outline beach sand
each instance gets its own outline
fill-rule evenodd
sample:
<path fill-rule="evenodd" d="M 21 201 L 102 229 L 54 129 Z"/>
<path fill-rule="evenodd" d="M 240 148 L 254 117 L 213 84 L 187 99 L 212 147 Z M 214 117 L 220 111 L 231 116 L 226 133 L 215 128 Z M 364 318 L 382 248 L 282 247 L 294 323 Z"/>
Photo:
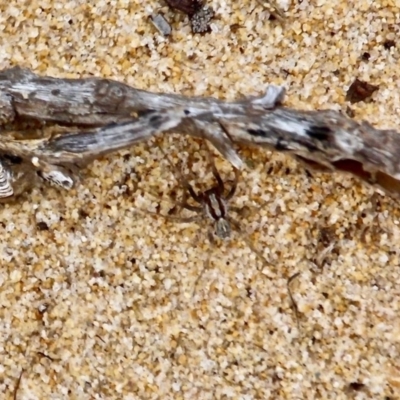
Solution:
<path fill-rule="evenodd" d="M 287 155 L 242 146 L 237 149 L 245 162 L 236 194 L 229 204 L 243 211 L 231 213 L 243 227 L 228 240 L 209 240 L 212 221 L 205 218 L 198 224 L 170 221 L 146 211 L 168 214 L 182 194 L 175 172 L 187 173 L 197 189 L 204 190 L 213 185 L 205 144 L 190 137 L 163 136 L 96 161 L 81 173 L 79 184 L 69 192 L 43 184 L 0 209 L 0 392 L 12 400 L 19 376 L 24 370 L 15 399 L 400 399 L 400 259 L 400 204 L 348 175 L 311 173 Z M 231 99 L 261 94 L 269 83 L 287 87 L 285 105 L 305 110 L 332 109 L 352 112 L 357 120 L 365 119 L 380 129 L 400 126 L 399 67 L 399 43 L 400 1 L 394 0 L 346 2 L 342 0 L 278 1 L 286 20 L 269 20 L 269 12 L 255 0 L 231 1 L 206 0 L 215 12 L 210 33 L 193 36 L 187 16 L 166 7 L 162 0 L 105 0 L 91 1 L 13 0 L 0 4 L 0 70 L 18 65 L 44 75 L 73 78 L 94 76 L 114 79 L 144 90 Z M 368 101 L 351 104 L 345 100 L 347 89 L 356 78 L 380 87 Z M 171 37 L 162 37 L 148 18 L 153 12 L 161 12 L 173 27 Z M 214 152 L 216 164 L 225 182 L 233 179 L 232 167 Z M 294 273 L 301 273 L 290 285 L 300 313 L 298 322 L 288 292 L 287 281 Z M 263 263 L 248 246 L 249 241 L 267 260 Z M 202 272 L 195 295 L 192 289 Z"/>

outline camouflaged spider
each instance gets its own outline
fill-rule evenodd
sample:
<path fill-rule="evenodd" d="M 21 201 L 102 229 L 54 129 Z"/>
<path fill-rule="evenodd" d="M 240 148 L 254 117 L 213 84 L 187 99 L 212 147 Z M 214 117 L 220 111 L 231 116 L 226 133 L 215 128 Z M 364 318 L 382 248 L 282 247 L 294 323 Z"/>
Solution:
<path fill-rule="evenodd" d="M 184 223 L 194 222 L 199 224 L 205 217 L 213 221 L 214 232 L 209 231 L 209 238 L 210 242 L 214 242 L 212 232 L 217 237 L 224 240 L 230 238 L 232 233 L 232 227 L 239 234 L 241 238 L 263 263 L 267 263 L 264 257 L 255 247 L 251 241 L 242 230 L 241 224 L 229 215 L 230 210 L 240 214 L 244 210 L 241 208 L 228 205 L 228 204 L 235 194 L 239 177 L 239 171 L 234 168 L 234 179 L 230 183 L 230 188 L 227 190 L 214 162 L 213 156 L 207 150 L 208 159 L 216 184 L 209 189 L 204 191 L 196 192 L 194 188 L 189 182 L 187 178 L 182 175 L 172 163 L 167 154 L 164 156 L 173 169 L 175 178 L 184 190 L 183 199 L 174 206 L 168 215 L 163 215 L 156 212 L 150 212 L 150 214 L 161 216 L 166 219 Z M 176 214 L 183 209 L 196 213 L 196 215 L 189 217 L 183 217 Z M 191 197 L 196 204 L 195 205 L 189 204 L 188 197 Z M 201 273 L 197 281 L 202 277 Z M 159 149 L 164 152 L 162 148 Z"/>
<path fill-rule="evenodd" d="M 210 188 L 204 191 L 197 192 L 189 182 L 187 178 L 182 175 L 173 164 L 167 155 L 165 154 L 166 159 L 173 169 L 175 178 L 184 190 L 183 199 L 175 205 L 171 211 L 175 214 L 184 209 L 196 213 L 196 215 L 189 217 L 184 217 L 175 215 L 162 215 L 164 218 L 184 223 L 199 222 L 206 217 L 213 221 L 214 231 L 215 236 L 221 239 L 227 239 L 231 237 L 233 227 L 239 233 L 249 247 L 265 262 L 264 257 L 256 250 L 251 242 L 243 233 L 240 223 L 229 215 L 230 210 L 240 213 L 244 210 L 239 207 L 230 206 L 228 204 L 235 194 L 239 178 L 239 171 L 234 168 L 234 179 L 230 183 L 230 187 L 226 192 L 226 186 L 214 162 L 213 156 L 207 151 L 208 161 L 211 167 L 212 174 L 217 183 Z M 197 205 L 189 204 L 188 197 L 192 198 Z"/>
<path fill-rule="evenodd" d="M 195 222 L 201 220 L 204 214 L 214 221 L 215 233 L 218 238 L 225 239 L 231 236 L 231 224 L 238 228 L 239 224 L 228 216 L 228 203 L 233 197 L 237 188 L 238 176 L 238 170 L 234 168 L 235 177 L 230 189 L 225 195 L 225 185 L 210 155 L 212 171 L 213 176 L 216 180 L 217 184 L 205 191 L 197 193 L 187 179 L 180 175 L 180 182 L 185 190 L 183 201 L 178 204 L 180 207 L 197 213 L 198 215 L 187 219 L 183 218 L 186 222 Z M 190 205 L 187 201 L 188 193 L 199 206 Z"/>

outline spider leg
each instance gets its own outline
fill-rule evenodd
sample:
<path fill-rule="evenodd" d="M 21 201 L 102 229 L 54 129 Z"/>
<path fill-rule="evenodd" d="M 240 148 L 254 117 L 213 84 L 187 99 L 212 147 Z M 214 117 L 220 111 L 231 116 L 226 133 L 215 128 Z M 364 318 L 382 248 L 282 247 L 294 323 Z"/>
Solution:
<path fill-rule="evenodd" d="M 206 270 L 208 270 L 210 265 L 210 257 L 207 257 L 207 259 L 204 266 L 197 277 L 193 285 L 192 298 L 194 298 L 195 297 L 197 293 L 197 289 L 199 282 L 202 278 Z"/>
<path fill-rule="evenodd" d="M 193 206 L 188 203 L 187 199 L 189 194 L 193 197 L 192 191 L 197 196 L 192 188 L 190 184 L 188 184 L 190 189 L 189 190 L 186 186 L 184 189 L 183 194 L 183 198 L 180 202 L 176 203 L 175 207 L 178 207 L 180 212 L 182 209 L 186 209 L 190 211 L 198 213 L 198 214 L 203 212 L 203 208 L 198 206 Z M 178 211 L 173 212 L 176 214 L 177 212 Z M 196 199 L 195 200 L 198 202 Z"/>
<path fill-rule="evenodd" d="M 210 166 L 211 166 L 212 172 L 213 175 L 217 182 L 217 187 L 218 193 L 222 196 L 224 196 L 225 187 L 224 183 L 216 166 L 214 160 L 214 158 L 210 150 L 208 149 L 207 153 Z M 235 176 L 233 182 L 232 181 L 232 186 L 228 193 L 224 198 L 228 201 L 233 197 L 236 191 L 239 177 L 239 170 L 236 168 L 234 168 L 234 172 Z"/>
<path fill-rule="evenodd" d="M 234 226 L 235 230 L 239 233 L 241 237 L 250 249 L 253 251 L 263 264 L 267 264 L 267 261 L 260 251 L 256 248 L 252 242 L 243 231 L 239 222 L 229 217 L 228 221 Z"/>
<path fill-rule="evenodd" d="M 183 192 L 183 197 L 181 201 L 175 203 L 175 204 L 172 210 L 173 210 L 173 214 L 178 214 L 183 210 L 181 209 L 186 208 L 187 202 L 187 192 L 185 189 Z"/>
<path fill-rule="evenodd" d="M 166 215 L 155 212 L 145 210 L 144 213 L 161 217 L 167 220 L 183 223 L 199 222 L 201 220 L 201 216 L 198 215 L 190 217 L 184 217 L 172 215 Z"/>
<path fill-rule="evenodd" d="M 298 272 L 289 277 L 289 278 L 287 282 L 287 287 L 290 300 L 292 304 L 293 310 L 294 310 L 297 322 L 297 326 L 300 333 L 300 320 L 298 308 L 297 304 L 294 299 L 292 294 L 291 287 L 290 289 L 291 283 L 301 274 Z"/>
<path fill-rule="evenodd" d="M 211 251 L 208 255 L 204 265 L 196 279 L 193 285 L 192 299 L 193 298 L 196 296 L 197 292 L 197 288 L 198 284 L 202 278 L 205 272 L 210 269 L 210 265 Z M 211 231 L 208 231 L 208 235 L 210 242 L 213 246 L 214 243 L 214 240 Z"/>
<path fill-rule="evenodd" d="M 229 210 L 236 212 L 236 213 L 241 214 L 243 210 L 243 207 L 229 206 Z"/>
<path fill-rule="evenodd" d="M 191 196 L 197 203 L 202 204 L 202 200 L 201 196 L 197 195 L 195 191 L 190 183 L 172 162 L 168 156 L 162 148 L 161 148 L 158 143 L 157 145 L 164 155 L 170 165 L 172 169 L 172 172 L 175 178 L 185 191 L 189 192 Z M 183 203 L 187 205 L 185 196 Z"/>
<path fill-rule="evenodd" d="M 184 189 L 183 194 L 183 199 L 180 201 L 175 203 L 173 207 L 170 211 L 172 210 L 172 214 L 177 215 L 175 214 L 179 214 L 182 209 L 186 209 L 190 211 L 198 213 L 202 213 L 203 212 L 203 208 L 201 207 L 193 206 L 187 203 L 188 191 Z M 149 191 L 146 192 L 149 194 L 158 201 L 160 200 L 158 196 L 153 193 Z M 168 201 L 171 202 L 172 199 Z"/>
<path fill-rule="evenodd" d="M 203 202 L 202 196 L 197 194 L 196 193 L 192 186 L 190 184 L 186 179 L 187 178 L 183 178 L 183 180 L 181 183 L 184 188 L 188 191 L 191 196 L 197 203 L 202 204 Z"/>
<path fill-rule="evenodd" d="M 173 215 L 165 215 L 157 212 L 136 208 L 135 210 L 138 214 L 145 215 L 152 215 L 158 217 L 164 218 L 166 220 L 174 221 L 180 223 L 185 223 L 198 222 L 202 219 L 202 215 L 197 215 L 189 217 L 184 217 Z"/>
<path fill-rule="evenodd" d="M 234 172 L 235 176 L 233 181 L 232 184 L 231 188 L 226 197 L 227 202 L 228 201 L 231 200 L 233 196 L 234 196 L 236 191 L 239 178 L 239 170 L 235 168 L 234 167 Z"/>
<path fill-rule="evenodd" d="M 243 207 L 230 206 L 229 209 L 230 211 L 234 211 L 235 212 L 243 218 L 246 218 L 251 216 L 251 212 L 255 213 L 259 212 L 261 207 L 252 205 L 245 204 L 247 205 L 241 206 Z"/>
<path fill-rule="evenodd" d="M 242 238 L 252 251 L 259 257 L 263 264 L 267 264 L 267 261 L 260 251 L 256 248 L 252 242 L 243 232 L 239 223 L 231 218 L 229 218 L 229 222 L 233 225 Z M 288 279 L 287 284 L 288 294 L 293 307 L 296 318 L 298 329 L 300 332 L 300 320 L 298 308 L 293 296 L 290 286 L 293 281 L 300 275 L 300 273 L 296 273 Z"/>
<path fill-rule="evenodd" d="M 186 203 L 185 204 L 181 204 L 183 208 L 184 208 L 191 211 L 198 213 L 202 213 L 203 212 L 203 208 L 201 207 L 193 206 Z"/>
<path fill-rule="evenodd" d="M 174 203 L 172 199 L 168 199 L 162 198 L 154 191 L 154 190 L 150 189 L 146 190 L 146 195 L 148 195 L 156 201 L 162 203 L 160 202 L 165 202 L 173 204 L 173 207 L 168 211 L 169 217 L 172 214 L 176 215 L 184 206 L 185 202 L 178 202 L 180 203 L 175 202 Z M 151 214 L 156 215 L 161 215 L 154 212 L 152 212 L 145 210 L 141 210 L 142 212 Z M 178 206 L 180 208 L 177 210 Z M 184 199 L 185 201 L 185 196 Z"/>
<path fill-rule="evenodd" d="M 222 195 L 223 195 L 225 189 L 224 187 L 224 183 L 216 167 L 214 160 L 214 158 L 209 150 L 207 153 L 209 162 L 211 166 L 212 172 L 213 175 L 217 182 L 217 189 L 219 194 Z"/>

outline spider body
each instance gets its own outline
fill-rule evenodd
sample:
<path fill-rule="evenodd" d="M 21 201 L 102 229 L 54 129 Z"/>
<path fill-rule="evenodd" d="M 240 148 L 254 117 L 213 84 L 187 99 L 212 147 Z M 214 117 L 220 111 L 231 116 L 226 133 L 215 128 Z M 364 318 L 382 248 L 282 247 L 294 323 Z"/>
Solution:
<path fill-rule="evenodd" d="M 214 190 L 210 189 L 204 193 L 204 211 L 208 217 L 215 221 L 215 232 L 217 236 L 223 239 L 230 237 L 231 233 L 231 227 L 229 222 L 227 218 L 228 207 L 227 203 L 224 198 L 217 195 Z"/>
<path fill-rule="evenodd" d="M 187 203 L 185 197 L 182 207 L 194 212 L 205 215 L 211 219 L 214 223 L 215 233 L 218 238 L 225 239 L 230 237 L 232 229 L 230 220 L 228 216 L 228 203 L 234 195 L 237 187 L 237 172 L 235 169 L 235 179 L 227 195 L 225 195 L 225 189 L 224 184 L 214 164 L 212 163 L 213 174 L 218 184 L 203 192 L 196 193 L 192 186 L 185 180 L 183 180 L 183 184 L 187 191 L 193 199 L 199 206 L 192 206 Z"/>

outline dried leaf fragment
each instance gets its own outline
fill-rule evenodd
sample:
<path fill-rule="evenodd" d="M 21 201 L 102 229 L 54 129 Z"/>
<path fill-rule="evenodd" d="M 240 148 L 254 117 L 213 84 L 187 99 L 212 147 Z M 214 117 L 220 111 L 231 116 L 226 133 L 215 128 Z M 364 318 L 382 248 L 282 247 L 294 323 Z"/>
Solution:
<path fill-rule="evenodd" d="M 390 50 L 390 48 L 394 47 L 396 44 L 397 43 L 393 40 L 387 39 L 383 44 L 383 45 L 386 50 Z"/>
<path fill-rule="evenodd" d="M 346 97 L 346 101 L 350 101 L 352 104 L 363 101 L 370 97 L 373 93 L 379 89 L 379 86 L 372 85 L 366 82 L 359 80 L 357 77 L 354 82 L 350 86 L 347 92 Z"/>

